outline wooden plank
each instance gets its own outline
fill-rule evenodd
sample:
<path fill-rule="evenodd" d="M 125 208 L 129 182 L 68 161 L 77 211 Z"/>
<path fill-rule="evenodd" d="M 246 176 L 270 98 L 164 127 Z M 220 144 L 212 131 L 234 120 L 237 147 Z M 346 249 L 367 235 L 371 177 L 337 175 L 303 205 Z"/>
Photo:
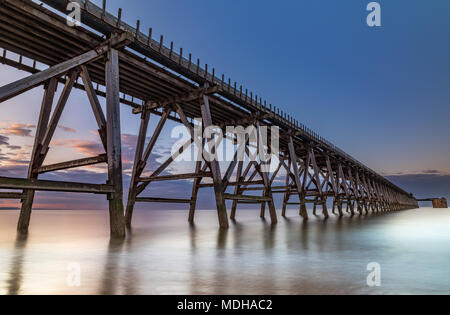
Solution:
<path fill-rule="evenodd" d="M 242 195 L 224 194 L 224 198 L 227 200 L 237 200 L 254 201 L 269 202 L 271 199 L 268 197 L 254 196 Z"/>
<path fill-rule="evenodd" d="M 137 197 L 136 202 L 156 203 L 175 203 L 186 204 L 190 204 L 191 200 L 192 199 L 179 199 L 161 198 L 151 198 Z"/>
<path fill-rule="evenodd" d="M 23 190 L 27 190 L 27 189 L 39 191 L 73 192 L 80 193 L 106 194 L 114 192 L 113 187 L 110 185 L 90 184 L 84 183 L 64 182 L 58 181 L 38 180 L 34 179 L 23 179 L 4 177 L 0 177 L 0 189 Z"/>
<path fill-rule="evenodd" d="M 22 199 L 26 197 L 26 195 L 22 193 L 4 192 L 0 192 L 0 199 Z"/>
<path fill-rule="evenodd" d="M 94 165 L 101 163 L 105 163 L 107 162 L 107 158 L 106 154 L 103 154 L 98 156 L 64 162 L 40 167 L 37 171 L 37 173 L 41 174 L 50 172 L 70 169 L 87 166 Z"/>

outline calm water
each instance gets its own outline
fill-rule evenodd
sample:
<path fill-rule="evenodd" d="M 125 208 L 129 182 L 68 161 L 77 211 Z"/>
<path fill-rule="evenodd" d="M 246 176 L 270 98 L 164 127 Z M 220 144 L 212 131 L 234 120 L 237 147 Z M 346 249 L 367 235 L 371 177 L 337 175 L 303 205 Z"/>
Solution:
<path fill-rule="evenodd" d="M 239 223 L 233 224 L 228 231 L 218 231 L 215 212 L 199 211 L 196 226 L 191 228 L 186 222 L 187 213 L 182 211 L 142 211 L 136 213 L 134 229 L 124 242 L 110 242 L 108 235 L 108 219 L 106 211 L 34 211 L 31 232 L 27 239 L 17 239 L 15 229 L 18 211 L 0 211 L 0 294 L 258 294 L 418 294 L 423 293 L 450 294 L 450 210 L 422 209 L 382 215 L 339 219 L 334 217 L 325 222 L 314 218 L 305 225 L 292 209 L 289 219 L 283 219 L 274 227 L 259 219 L 257 211 L 242 211 L 238 213 Z M 382 286 L 378 288 L 367 287 L 367 265 L 375 261 L 381 265 Z M 69 286 L 67 281 L 77 265 L 81 268 L 81 285 L 77 287 Z"/>

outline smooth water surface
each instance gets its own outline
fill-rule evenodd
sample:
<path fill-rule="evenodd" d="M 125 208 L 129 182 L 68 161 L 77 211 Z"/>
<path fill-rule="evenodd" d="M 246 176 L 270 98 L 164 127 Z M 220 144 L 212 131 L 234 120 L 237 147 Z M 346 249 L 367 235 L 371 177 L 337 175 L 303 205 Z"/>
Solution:
<path fill-rule="evenodd" d="M 450 210 L 423 208 L 409 211 L 340 219 L 334 216 L 324 222 L 319 216 L 304 224 L 295 210 L 290 210 L 288 219 L 279 218 L 279 223 L 274 226 L 258 218 L 258 211 L 239 211 L 237 223 L 232 223 L 228 231 L 219 230 L 215 211 L 198 211 L 195 227 L 187 224 L 187 211 L 136 211 L 134 226 L 125 241 L 111 241 L 109 237 L 108 214 L 103 211 L 37 211 L 33 213 L 30 234 L 26 239 L 17 237 L 15 230 L 18 211 L 0 211 L 0 294 L 259 294 L 419 294 L 423 293 L 450 294 Z M 367 267 L 372 261 L 381 265 L 381 286 L 373 288 L 367 285 Z M 74 279 L 80 279 L 79 287 Z"/>

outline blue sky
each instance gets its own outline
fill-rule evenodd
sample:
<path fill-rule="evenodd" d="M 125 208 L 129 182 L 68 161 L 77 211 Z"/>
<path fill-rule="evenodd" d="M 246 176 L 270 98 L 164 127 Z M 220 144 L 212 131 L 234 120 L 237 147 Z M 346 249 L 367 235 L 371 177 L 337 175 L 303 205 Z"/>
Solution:
<path fill-rule="evenodd" d="M 366 23 L 368 0 L 273 1 L 169 0 L 138 1 L 108 0 L 108 10 L 115 13 L 120 6 L 124 9 L 123 19 L 133 25 L 137 19 L 141 20 L 141 29 L 153 28 L 154 37 L 164 34 L 166 43 L 173 41 L 176 49 L 183 47 L 185 54 L 189 53 L 228 77 L 286 111 L 370 167 L 385 175 L 396 175 L 393 181 L 420 195 L 434 193 L 450 196 L 450 64 L 450 2 L 442 0 L 426 1 L 379 1 L 382 9 L 382 28 L 369 28 Z M 32 138 L 10 132 L 13 125 L 33 132 L 43 90 L 37 89 L 0 105 L 0 134 L 10 146 L 21 146 L 20 153 L 0 145 L 0 172 L 10 172 L 13 157 L 25 162 Z M 95 140 L 95 121 L 89 114 L 89 106 L 82 92 L 75 92 L 61 121 L 63 127 L 58 130 L 53 152 L 48 158 L 53 162 L 84 155 Z M 136 119 L 125 106 L 122 112 L 122 128 L 130 151 L 138 128 Z M 6 84 L 26 75 L 0 64 L 0 85 Z M 161 143 L 160 152 L 164 151 L 168 143 Z M 15 163 L 23 168 L 27 163 Z"/>

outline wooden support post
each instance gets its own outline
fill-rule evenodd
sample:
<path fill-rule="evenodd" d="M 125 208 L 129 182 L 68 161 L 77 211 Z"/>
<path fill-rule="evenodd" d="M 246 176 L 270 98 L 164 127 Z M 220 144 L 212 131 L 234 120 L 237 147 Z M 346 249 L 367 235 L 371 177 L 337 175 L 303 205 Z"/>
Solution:
<path fill-rule="evenodd" d="M 327 199 L 326 197 L 322 197 L 322 206 L 323 214 L 326 219 L 329 217 L 327 203 Z"/>
<path fill-rule="evenodd" d="M 337 205 L 338 209 L 339 217 L 343 217 L 344 215 L 342 205 L 342 201 L 339 196 L 337 200 Z"/>
<path fill-rule="evenodd" d="M 112 185 L 115 192 L 109 195 L 110 228 L 112 236 L 120 238 L 125 236 L 125 223 L 123 201 L 122 163 L 121 144 L 120 109 L 119 70 L 119 62 L 118 51 L 114 49 L 110 49 L 107 54 L 106 68 L 105 68 L 107 120 L 107 146 L 108 168 L 108 184 Z"/>
<path fill-rule="evenodd" d="M 288 188 L 284 194 L 283 205 L 282 212 L 282 216 L 285 217 L 286 217 L 287 204 L 288 204 L 291 193 L 289 186 L 290 186 L 291 159 L 289 159 L 288 168 L 287 170 L 286 168 L 286 185 Z"/>
<path fill-rule="evenodd" d="M 229 227 L 227 211 L 224 196 L 224 190 L 220 168 L 219 162 L 215 158 L 209 161 L 213 179 L 217 210 L 218 214 L 219 223 L 220 227 L 225 229 Z M 202 117 L 205 128 L 209 127 L 213 125 L 208 96 L 204 95 L 203 98 L 203 103 L 201 106 Z M 211 155 L 214 156 L 215 152 L 214 138 L 213 136 L 206 140 L 208 143 Z"/>
<path fill-rule="evenodd" d="M 203 178 L 195 178 L 194 181 L 191 199 L 190 204 L 190 208 L 188 221 L 191 223 L 194 223 L 196 206 L 197 204 L 197 198 L 199 189 L 199 185 L 202 179 Z M 196 162 L 196 167 L 195 172 L 199 174 L 202 170 L 202 161 L 200 160 Z"/>
<path fill-rule="evenodd" d="M 275 206 L 273 200 L 273 196 L 270 182 L 268 173 L 269 169 L 269 166 L 263 164 L 266 163 L 270 163 L 271 159 L 270 157 L 268 162 L 266 161 L 265 144 L 263 140 L 263 136 L 259 122 L 257 123 L 258 133 L 258 149 L 260 157 L 260 161 L 261 165 L 258 165 L 257 168 L 263 180 L 264 184 L 264 188 L 265 188 L 263 192 L 265 197 L 269 198 L 268 205 L 272 224 L 276 224 L 278 220 L 276 211 Z M 264 218 L 265 206 L 265 202 L 261 208 L 261 218 Z"/>
<path fill-rule="evenodd" d="M 238 183 L 244 180 L 244 179 L 241 178 L 243 169 L 244 162 L 243 161 L 239 161 L 238 166 L 236 177 L 236 182 L 238 182 Z M 231 213 L 230 216 L 231 220 L 235 220 L 236 216 L 236 213 L 238 202 L 237 200 L 233 200 L 232 205 Z M 240 194 L 240 186 L 236 185 L 238 186 L 235 186 L 234 194 L 236 195 Z"/>
<path fill-rule="evenodd" d="M 320 197 L 322 208 L 323 216 L 326 218 L 330 217 L 329 216 L 328 211 L 326 205 L 326 198 L 323 193 L 323 187 L 322 183 L 320 179 L 320 171 L 316 161 L 314 150 L 315 149 L 311 148 L 311 154 L 310 152 L 311 159 L 311 163 L 313 167 L 314 173 L 314 178 L 317 189 L 319 193 L 319 195 L 316 199 L 319 199 Z M 315 205 L 316 207 L 317 203 L 317 200 L 316 200 Z"/>
<path fill-rule="evenodd" d="M 203 178 L 199 177 L 194 179 L 194 181 L 190 205 L 189 217 L 188 221 L 191 223 L 194 223 L 196 207 L 197 205 L 198 193 L 200 186 L 200 184 Z M 208 163 L 205 162 L 204 166 L 202 168 L 202 163 L 205 144 L 205 139 L 203 138 L 193 142 L 198 145 L 198 152 L 196 165 L 196 169 L 195 171 L 197 174 L 204 173 L 208 167 Z M 194 132 L 192 130 L 192 139 L 194 139 Z"/>
<path fill-rule="evenodd" d="M 40 166 L 39 161 L 41 143 L 45 135 L 45 132 L 47 128 L 50 117 L 54 97 L 57 85 L 57 78 L 51 78 L 45 86 L 45 89 L 39 118 L 36 130 L 35 140 L 28 172 L 28 179 L 38 179 L 38 174 L 33 170 Z M 21 210 L 17 228 L 19 232 L 24 233 L 28 232 L 35 192 L 34 190 L 25 190 L 24 193 L 25 197 L 22 201 Z"/>
<path fill-rule="evenodd" d="M 140 129 L 137 142 L 134 164 L 132 174 L 130 185 L 125 218 L 127 227 L 131 227 L 132 221 L 132 217 L 135 203 L 137 195 L 137 187 L 139 178 L 141 174 L 140 170 L 141 166 L 142 157 L 146 139 L 148 127 L 150 119 L 150 112 L 145 109 L 141 115 L 141 120 Z"/>
<path fill-rule="evenodd" d="M 289 152 L 293 169 L 295 182 L 300 201 L 300 213 L 304 219 L 304 220 L 308 220 L 308 216 L 305 202 L 305 198 L 304 193 L 300 179 L 300 173 L 298 167 L 297 160 L 298 162 L 297 155 L 295 149 L 294 143 L 292 137 L 290 137 L 289 148 Z M 308 157 L 305 166 L 305 170 L 303 171 L 307 172 L 308 171 L 309 159 L 309 155 Z"/>

